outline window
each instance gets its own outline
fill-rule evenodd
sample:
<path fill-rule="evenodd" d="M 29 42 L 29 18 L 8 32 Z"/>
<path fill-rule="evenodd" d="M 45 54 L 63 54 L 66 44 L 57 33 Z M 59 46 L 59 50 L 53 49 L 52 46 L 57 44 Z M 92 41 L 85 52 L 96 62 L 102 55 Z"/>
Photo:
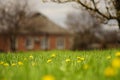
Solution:
<path fill-rule="evenodd" d="M 26 39 L 26 44 L 25 44 L 27 49 L 33 49 L 34 45 L 33 39 L 29 37 L 29 38 Z"/>
<path fill-rule="evenodd" d="M 57 42 L 56 43 L 57 49 L 64 49 L 65 45 L 64 40 L 64 38 L 57 38 Z"/>
<path fill-rule="evenodd" d="M 48 38 L 47 37 L 43 37 L 41 40 L 40 45 L 42 50 L 43 49 L 45 50 L 49 48 Z"/>

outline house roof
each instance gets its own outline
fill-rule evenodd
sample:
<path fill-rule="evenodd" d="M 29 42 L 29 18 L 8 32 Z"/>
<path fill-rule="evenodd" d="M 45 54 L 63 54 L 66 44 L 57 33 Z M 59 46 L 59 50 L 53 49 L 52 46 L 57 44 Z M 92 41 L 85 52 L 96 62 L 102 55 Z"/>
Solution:
<path fill-rule="evenodd" d="M 56 34 L 71 34 L 68 32 L 69 31 L 65 29 L 56 24 L 50 20 L 45 16 L 43 14 L 37 13 L 33 15 L 25 21 L 22 22 L 26 22 L 22 25 L 20 32 L 25 33 L 41 33 Z"/>
<path fill-rule="evenodd" d="M 47 17 L 40 13 L 36 13 L 32 15 L 28 18 L 24 18 L 21 22 L 21 24 L 19 30 L 17 30 L 18 32 L 23 34 L 36 33 L 40 33 L 55 34 L 71 34 L 68 32 L 69 31 L 65 29 L 56 24 L 49 19 Z"/>

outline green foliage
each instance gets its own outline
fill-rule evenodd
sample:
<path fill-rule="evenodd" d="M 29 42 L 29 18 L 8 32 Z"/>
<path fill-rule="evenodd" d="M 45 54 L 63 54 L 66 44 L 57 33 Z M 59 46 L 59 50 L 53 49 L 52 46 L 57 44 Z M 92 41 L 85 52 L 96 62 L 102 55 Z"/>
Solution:
<path fill-rule="evenodd" d="M 113 54 L 119 51 L 117 50 L 109 50 L 99 51 L 96 50 L 92 51 L 45 51 L 27 52 L 18 52 L 17 54 L 13 53 L 7 54 L 0 54 L 0 80 L 43 80 L 42 78 L 46 75 L 52 75 L 55 79 L 56 80 L 119 80 L 120 73 L 116 74 L 115 76 L 111 76 L 107 77 L 104 75 L 105 68 L 109 66 L 110 66 L 112 59 L 116 56 Z M 112 56 L 110 57 L 106 58 L 108 57 L 106 56 Z M 120 72 L 119 69 L 118 72 Z M 53 79 L 48 79 L 51 80 Z M 47 78 L 46 80 L 48 80 Z"/>

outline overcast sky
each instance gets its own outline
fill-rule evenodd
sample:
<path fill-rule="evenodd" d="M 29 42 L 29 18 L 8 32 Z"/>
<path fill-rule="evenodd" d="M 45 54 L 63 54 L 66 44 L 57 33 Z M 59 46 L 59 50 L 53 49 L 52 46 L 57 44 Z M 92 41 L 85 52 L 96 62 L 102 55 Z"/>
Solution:
<path fill-rule="evenodd" d="M 72 3 L 74 2 L 70 3 L 60 4 L 51 2 L 45 3 L 42 2 L 42 0 L 28 0 L 33 9 L 33 10 L 37 11 L 36 10 L 42 13 L 50 19 L 56 23 L 61 25 L 61 26 L 65 27 L 65 23 L 66 17 L 69 12 L 72 12 L 79 11 L 79 9 L 76 9 L 75 6 L 77 6 L 77 3 Z M 102 1 L 104 0 L 101 0 L 102 3 L 98 6 L 102 9 L 100 10 L 104 9 L 104 6 Z M 3 2 L 7 1 L 11 1 L 9 0 L 4 0 Z"/>
<path fill-rule="evenodd" d="M 37 9 L 39 11 L 48 17 L 50 19 L 56 23 L 57 23 L 64 27 L 65 25 L 65 21 L 66 17 L 69 12 L 78 11 L 74 9 L 76 8 L 73 8 L 73 5 L 76 5 L 76 3 L 72 3 L 60 4 L 51 2 L 45 3 L 44 3 L 39 0 L 31 0 L 31 4 L 34 5 L 36 11 Z"/>
<path fill-rule="evenodd" d="M 45 15 L 50 19 L 56 23 L 61 25 L 61 26 L 65 27 L 65 23 L 66 17 L 69 12 L 71 12 L 80 11 L 72 6 L 77 6 L 77 3 L 72 3 L 74 2 L 70 3 L 60 4 L 51 2 L 45 3 L 44 3 L 40 0 L 31 0 L 31 4 L 36 6 L 33 6 L 37 8 L 36 9 Z M 101 0 L 101 4 L 99 6 L 101 11 L 105 9 L 105 5 L 103 4 L 104 2 L 104 0 Z M 116 22 L 113 22 L 113 25 L 115 23 L 116 25 Z"/>

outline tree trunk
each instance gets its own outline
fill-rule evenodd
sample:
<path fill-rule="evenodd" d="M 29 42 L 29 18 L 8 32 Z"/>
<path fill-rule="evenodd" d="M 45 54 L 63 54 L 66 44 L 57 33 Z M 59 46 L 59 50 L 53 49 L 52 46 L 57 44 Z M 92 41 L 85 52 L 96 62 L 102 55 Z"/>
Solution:
<path fill-rule="evenodd" d="M 120 30 L 120 0 L 115 0 L 115 6 L 117 14 L 116 12 L 117 15 L 117 19 L 119 28 Z"/>
<path fill-rule="evenodd" d="M 118 26 L 120 30 L 120 19 L 117 19 L 118 23 Z"/>
<path fill-rule="evenodd" d="M 16 50 L 16 36 L 15 35 L 11 35 L 10 38 L 10 43 L 11 43 L 10 47 L 12 52 L 15 52 Z"/>

